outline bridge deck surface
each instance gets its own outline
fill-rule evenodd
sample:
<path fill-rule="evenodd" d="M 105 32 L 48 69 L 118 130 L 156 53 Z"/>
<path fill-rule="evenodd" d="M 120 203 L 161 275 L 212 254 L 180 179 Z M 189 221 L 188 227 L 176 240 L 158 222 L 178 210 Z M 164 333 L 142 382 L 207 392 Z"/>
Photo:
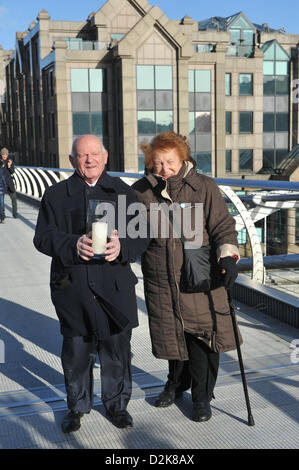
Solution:
<path fill-rule="evenodd" d="M 239 323 L 244 340 L 242 350 L 255 426 L 247 426 L 247 414 L 236 352 L 222 354 L 219 375 L 215 391 L 216 399 L 212 401 L 213 418 L 205 423 L 196 423 L 190 420 L 192 403 L 190 393 L 186 392 L 176 404 L 166 409 L 158 409 L 153 406 L 155 396 L 161 391 L 167 375 L 167 362 L 153 358 L 151 352 L 146 311 L 143 294 L 143 282 L 139 264 L 135 263 L 133 268 L 139 279 L 137 287 L 140 326 L 133 331 L 132 349 L 133 395 L 128 408 L 134 419 L 134 427 L 129 430 L 117 430 L 106 418 L 100 398 L 99 364 L 95 365 L 95 405 L 91 413 L 83 417 L 81 429 L 74 434 L 66 435 L 61 431 L 60 424 L 67 408 L 60 360 L 61 340 L 58 321 L 50 299 L 49 286 L 50 259 L 34 250 L 32 242 L 38 209 L 19 201 L 19 219 L 12 219 L 9 201 L 6 197 L 6 223 L 0 226 L 0 346 L 5 355 L 0 366 L 0 448 L 5 449 L 171 449 L 243 449 L 298 448 L 299 442 L 298 426 L 299 414 L 299 368 L 295 361 L 296 351 L 289 346 L 299 335 L 298 330 L 277 321 L 251 307 L 237 303 Z"/>

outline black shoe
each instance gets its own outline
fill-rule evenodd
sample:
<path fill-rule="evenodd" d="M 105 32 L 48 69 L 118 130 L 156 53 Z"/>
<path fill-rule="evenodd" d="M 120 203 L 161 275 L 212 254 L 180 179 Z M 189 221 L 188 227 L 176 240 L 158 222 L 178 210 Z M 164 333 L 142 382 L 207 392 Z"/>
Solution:
<path fill-rule="evenodd" d="M 62 428 L 63 432 L 68 433 L 78 431 L 81 425 L 80 420 L 83 415 L 82 413 L 76 411 L 70 410 L 69 410 L 64 417 L 62 424 Z"/>
<path fill-rule="evenodd" d="M 180 398 L 182 396 L 182 392 L 169 391 L 165 390 L 161 393 L 160 393 L 156 400 L 154 404 L 154 406 L 159 407 L 166 407 L 170 406 L 174 403 L 176 399 Z"/>
<path fill-rule="evenodd" d="M 195 402 L 194 401 L 193 406 L 192 420 L 198 422 L 207 421 L 211 418 L 212 414 L 209 402 Z"/>
<path fill-rule="evenodd" d="M 13 218 L 17 218 L 19 216 L 17 214 L 13 214 Z"/>
<path fill-rule="evenodd" d="M 128 428 L 133 426 L 133 420 L 131 416 L 126 410 L 121 410 L 123 411 L 111 412 L 107 411 L 107 417 L 111 420 L 112 424 L 119 428 Z"/>

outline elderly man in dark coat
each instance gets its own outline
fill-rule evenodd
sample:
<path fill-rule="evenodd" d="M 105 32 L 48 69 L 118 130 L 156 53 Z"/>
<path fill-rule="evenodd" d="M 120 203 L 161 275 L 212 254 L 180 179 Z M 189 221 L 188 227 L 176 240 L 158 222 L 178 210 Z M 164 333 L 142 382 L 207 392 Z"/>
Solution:
<path fill-rule="evenodd" d="M 43 253 L 52 257 L 51 274 L 51 297 L 60 321 L 61 331 L 63 336 L 62 363 L 64 373 L 69 411 L 64 418 L 62 428 L 64 432 L 75 431 L 80 428 L 80 419 L 84 413 L 90 413 L 93 401 L 93 375 L 92 370 L 98 353 L 101 365 L 101 387 L 102 399 L 108 417 L 115 426 L 122 428 L 133 426 L 132 418 L 126 410 L 131 394 L 132 384 L 130 359 L 131 355 L 130 346 L 132 328 L 138 326 L 135 286 L 137 279 L 129 266 L 146 248 L 149 241 L 145 238 L 130 238 L 127 234 L 122 239 L 115 229 L 106 246 L 105 258 L 95 260 L 91 237 L 86 228 L 87 210 L 89 200 L 112 201 L 118 213 L 119 196 L 126 200 L 126 208 L 137 200 L 134 191 L 120 179 L 109 176 L 105 170 L 108 155 L 101 142 L 96 136 L 84 135 L 74 141 L 70 162 L 76 171 L 70 178 L 54 185 L 47 189 L 42 199 L 34 240 L 35 247 Z M 115 228 L 124 230 L 116 219 Z M 126 216 L 124 223 L 128 223 L 130 217 Z"/>
<path fill-rule="evenodd" d="M 2 159 L 4 163 L 4 175 L 6 182 L 7 188 L 7 192 L 11 200 L 12 204 L 12 212 L 13 218 L 17 218 L 17 198 L 15 186 L 14 182 L 13 177 L 15 170 L 15 166 L 13 161 L 9 156 L 8 158 L 9 152 L 7 148 L 2 148 L 0 153 Z"/>

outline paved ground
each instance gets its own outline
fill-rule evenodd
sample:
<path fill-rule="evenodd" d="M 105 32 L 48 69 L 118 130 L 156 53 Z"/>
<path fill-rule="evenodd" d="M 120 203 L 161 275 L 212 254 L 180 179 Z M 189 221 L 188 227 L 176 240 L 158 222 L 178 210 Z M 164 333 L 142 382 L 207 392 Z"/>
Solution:
<path fill-rule="evenodd" d="M 49 295 L 49 259 L 35 250 L 32 243 L 37 214 L 36 209 L 24 203 L 19 203 L 20 218 L 16 219 L 11 218 L 10 203 L 6 197 L 6 224 L 0 226 L 0 449 L 105 449 L 111 451 L 111 457 L 116 449 L 140 450 L 145 449 L 272 449 L 276 448 L 291 449 L 298 448 L 299 390 L 299 352 L 291 346 L 299 347 L 299 331 L 281 323 L 245 305 L 238 304 L 238 318 L 244 341 L 242 349 L 255 425 L 251 428 L 247 424 L 247 415 L 236 352 L 222 354 L 219 376 L 212 405 L 213 418 L 207 423 L 195 423 L 190 420 L 191 410 L 191 398 L 189 393 L 185 393 L 182 399 L 169 408 L 160 410 L 153 406 L 154 397 L 160 392 L 166 379 L 167 363 L 152 357 L 143 294 L 143 286 L 139 263 L 134 264 L 134 269 L 140 281 L 137 286 L 140 326 L 134 330 L 132 345 L 132 357 L 134 392 L 128 408 L 134 419 L 134 427 L 130 430 L 118 430 L 106 419 L 100 399 L 99 364 L 95 368 L 96 387 L 95 406 L 91 413 L 83 417 L 81 429 L 72 435 L 64 435 L 59 427 L 66 409 L 65 393 L 60 358 L 61 340 L 58 323 Z"/>

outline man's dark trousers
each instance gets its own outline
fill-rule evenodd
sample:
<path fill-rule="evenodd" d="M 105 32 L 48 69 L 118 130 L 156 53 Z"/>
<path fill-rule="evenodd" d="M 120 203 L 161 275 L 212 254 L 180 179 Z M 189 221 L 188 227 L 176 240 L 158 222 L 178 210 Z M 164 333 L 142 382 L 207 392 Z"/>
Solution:
<path fill-rule="evenodd" d="M 17 202 L 16 191 L 13 192 L 8 189 L 7 193 L 9 196 L 11 200 L 12 204 L 12 214 L 14 218 L 17 214 Z"/>
<path fill-rule="evenodd" d="M 93 374 L 93 368 L 95 364 L 97 355 L 99 356 L 101 371 L 101 398 L 106 410 L 112 413 L 125 410 L 130 399 L 132 390 L 131 365 L 131 349 L 130 344 L 132 329 L 113 335 L 109 339 L 99 340 L 95 337 L 64 337 L 61 356 L 67 394 L 68 409 L 84 413 L 89 413 L 93 404 L 93 388 L 94 383 Z"/>

